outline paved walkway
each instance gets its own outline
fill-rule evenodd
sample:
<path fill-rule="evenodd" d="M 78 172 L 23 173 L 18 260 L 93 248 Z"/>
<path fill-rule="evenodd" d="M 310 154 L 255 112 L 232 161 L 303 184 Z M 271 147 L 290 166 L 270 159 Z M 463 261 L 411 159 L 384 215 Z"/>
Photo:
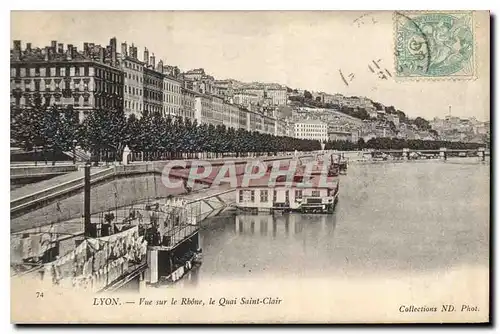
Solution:
<path fill-rule="evenodd" d="M 17 199 L 25 196 L 30 195 L 39 191 L 59 185 L 63 183 L 78 179 L 84 176 L 84 170 L 79 170 L 51 178 L 50 179 L 34 183 L 23 186 L 11 191 L 11 200 Z"/>
<path fill-rule="evenodd" d="M 40 191 L 68 182 L 84 177 L 84 170 L 82 169 L 77 171 L 71 172 L 42 181 L 22 186 L 11 191 L 11 201 L 26 196 L 31 195 Z M 101 171 L 107 167 L 93 167 L 91 173 L 92 174 Z"/>

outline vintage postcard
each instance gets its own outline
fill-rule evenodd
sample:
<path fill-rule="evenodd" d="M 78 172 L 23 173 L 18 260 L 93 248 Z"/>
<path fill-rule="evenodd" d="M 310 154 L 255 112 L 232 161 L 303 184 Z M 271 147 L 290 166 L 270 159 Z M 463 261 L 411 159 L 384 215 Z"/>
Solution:
<path fill-rule="evenodd" d="M 11 13 L 10 78 L 10 230 L 11 322 L 20 324 L 77 323 L 328 323 L 482 323 L 490 321 L 490 13 L 486 11 L 448 11 L 248 11 L 206 12 L 188 11 L 15 11 Z"/>

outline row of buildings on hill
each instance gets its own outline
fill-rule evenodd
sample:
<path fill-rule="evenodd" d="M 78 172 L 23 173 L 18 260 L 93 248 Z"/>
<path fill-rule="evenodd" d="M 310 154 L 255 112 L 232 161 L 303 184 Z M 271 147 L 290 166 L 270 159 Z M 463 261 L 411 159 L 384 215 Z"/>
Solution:
<path fill-rule="evenodd" d="M 112 38 L 107 46 L 103 46 L 92 43 L 84 43 L 82 51 L 72 44 L 65 45 L 52 41 L 50 46 L 35 48 L 28 42 L 23 49 L 19 40 L 14 41 L 11 53 L 11 106 L 22 108 L 30 107 L 37 98 L 43 104 L 64 106 L 71 105 L 80 112 L 81 120 L 90 112 L 103 108 L 123 109 L 126 116 L 133 115 L 140 117 L 146 112 L 160 112 L 167 115 L 195 120 L 200 124 L 211 124 L 262 132 L 276 135 L 293 136 L 293 127 L 277 115 L 277 107 L 286 103 L 286 88 L 262 86 L 237 86 L 224 89 L 224 85 L 205 73 L 204 69 L 195 69 L 182 73 L 178 67 L 165 64 L 145 47 L 141 60 L 138 54 L 138 48 L 133 44 L 122 43 L 118 49 L 116 38 Z"/>
<path fill-rule="evenodd" d="M 384 137 L 433 140 L 437 138 L 427 131 L 421 131 L 414 126 L 402 123 L 396 113 L 386 113 L 385 108 L 365 97 L 348 97 L 343 95 L 312 92 L 312 97 L 315 101 L 336 106 L 331 108 L 287 107 L 290 97 L 304 95 L 305 91 L 293 90 L 279 84 L 254 82 L 246 83 L 231 79 L 218 80 L 200 68 L 183 72 L 176 66 L 166 64 L 146 47 L 139 58 L 138 47 L 133 44 L 121 43 L 119 47 L 116 38 L 111 38 L 108 45 L 103 46 L 92 43 L 83 43 L 83 50 L 72 44 L 65 45 L 56 41 L 42 48 L 34 47 L 28 42 L 23 49 L 20 40 L 14 41 L 11 51 L 11 105 L 20 108 L 29 107 L 35 99 L 50 105 L 72 106 L 79 111 L 81 119 L 90 112 L 103 108 L 123 109 L 126 116 L 133 115 L 140 117 L 146 112 L 159 112 L 163 114 L 195 120 L 200 124 L 224 125 L 229 127 L 278 135 L 321 140 L 346 140 L 356 142 L 362 137 L 365 141 L 375 137 Z M 443 120 L 435 119 L 431 124 L 440 136 L 454 140 L 466 140 L 489 131 L 489 126 L 473 120 L 465 121 L 450 117 Z M 345 108 L 366 110 L 370 119 L 364 120 L 350 116 L 339 110 Z"/>

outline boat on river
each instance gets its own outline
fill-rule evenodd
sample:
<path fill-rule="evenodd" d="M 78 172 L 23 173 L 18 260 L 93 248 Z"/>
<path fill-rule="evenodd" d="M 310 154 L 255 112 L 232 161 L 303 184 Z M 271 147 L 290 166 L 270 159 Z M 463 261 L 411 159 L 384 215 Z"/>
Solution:
<path fill-rule="evenodd" d="M 257 179 L 253 179 L 243 186 L 240 181 L 235 193 L 236 197 L 235 206 L 239 211 L 254 212 L 272 212 L 282 213 L 291 212 L 314 213 L 333 213 L 338 200 L 339 188 L 338 168 L 331 164 L 325 168 L 319 161 L 316 166 L 308 170 L 307 166 L 300 166 L 291 176 L 281 175 L 273 179 L 272 174 L 269 170 L 261 177 Z"/>

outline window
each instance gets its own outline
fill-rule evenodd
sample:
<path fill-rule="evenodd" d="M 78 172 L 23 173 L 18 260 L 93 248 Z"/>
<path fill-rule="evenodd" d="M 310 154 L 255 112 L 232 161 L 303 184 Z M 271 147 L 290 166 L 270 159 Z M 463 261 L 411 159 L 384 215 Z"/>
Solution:
<path fill-rule="evenodd" d="M 261 190 L 260 193 L 260 202 L 268 202 L 268 190 Z"/>
<path fill-rule="evenodd" d="M 243 194 L 243 190 L 239 190 L 239 202 L 243 202 L 243 198 L 244 198 Z"/>
<path fill-rule="evenodd" d="M 285 195 L 285 202 L 289 202 L 289 190 L 286 190 Z"/>
<path fill-rule="evenodd" d="M 295 200 L 297 201 L 298 199 L 302 199 L 302 190 L 295 190 Z"/>
<path fill-rule="evenodd" d="M 312 192 L 312 196 L 315 197 L 320 197 L 320 191 L 318 190 L 313 190 Z"/>
<path fill-rule="evenodd" d="M 252 203 L 255 202 L 255 192 L 253 189 L 250 193 L 250 200 Z"/>

